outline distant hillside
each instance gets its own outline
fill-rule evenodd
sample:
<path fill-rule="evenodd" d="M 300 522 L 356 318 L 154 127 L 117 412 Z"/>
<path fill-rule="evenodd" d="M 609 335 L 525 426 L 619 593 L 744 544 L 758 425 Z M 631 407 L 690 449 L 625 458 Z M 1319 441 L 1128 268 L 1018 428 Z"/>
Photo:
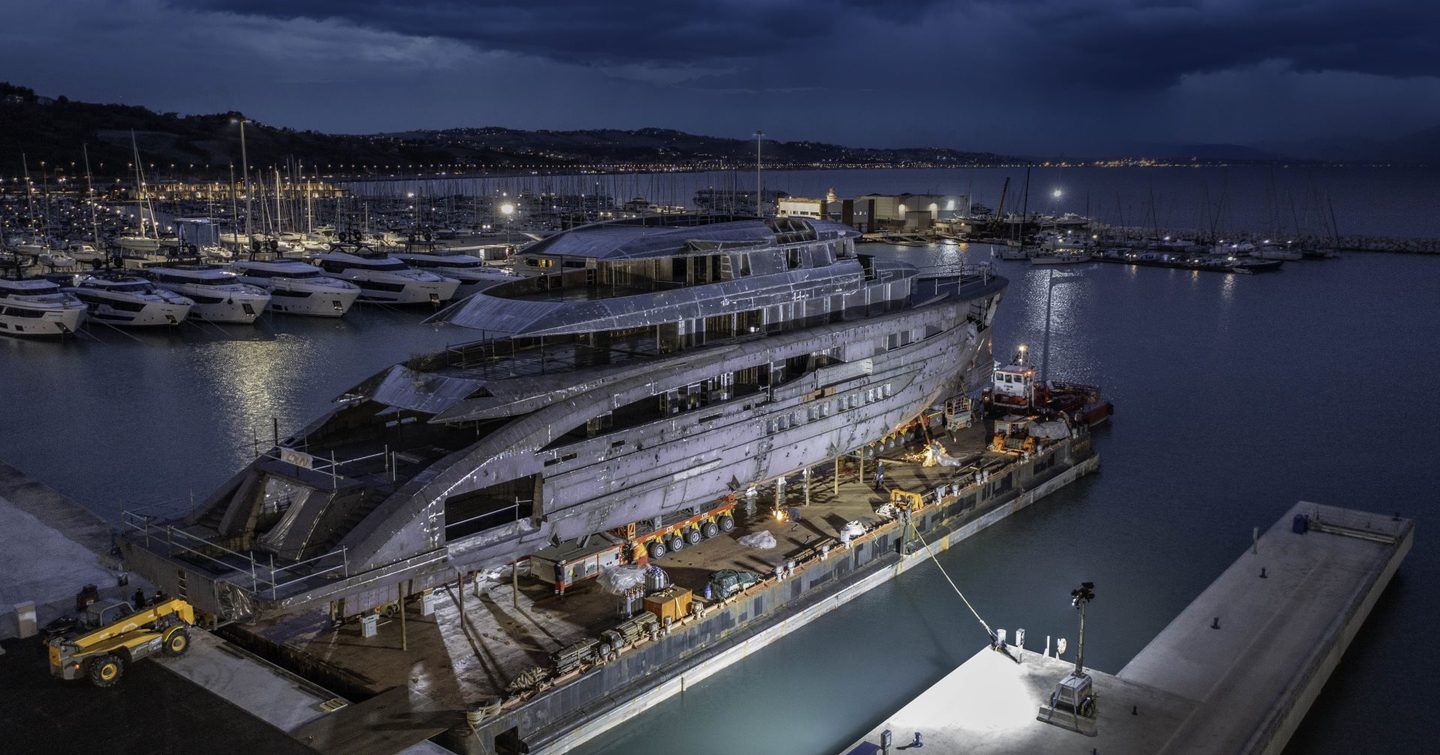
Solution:
<path fill-rule="evenodd" d="M 466 128 L 357 136 L 301 131 L 248 121 L 245 130 L 247 153 L 251 166 L 279 165 L 293 159 L 336 172 L 355 173 L 403 171 L 429 165 L 461 165 L 499 170 L 563 169 L 577 166 L 710 168 L 754 163 L 754 141 L 694 135 L 667 129 L 554 131 L 528 131 L 504 128 Z M 40 96 L 28 88 L 0 83 L 0 175 L 19 175 L 23 152 L 33 174 L 60 164 L 71 173 L 83 172 L 81 144 L 88 145 L 91 165 L 97 175 L 127 177 L 132 173 L 131 131 L 144 162 L 172 175 L 226 176 L 230 164 L 240 162 L 239 113 L 192 115 L 154 112 L 139 106 L 86 103 Z M 937 148 L 865 149 L 810 142 L 764 142 L 765 162 L 769 167 L 882 166 L 972 166 L 1015 162 L 1015 158 Z"/>

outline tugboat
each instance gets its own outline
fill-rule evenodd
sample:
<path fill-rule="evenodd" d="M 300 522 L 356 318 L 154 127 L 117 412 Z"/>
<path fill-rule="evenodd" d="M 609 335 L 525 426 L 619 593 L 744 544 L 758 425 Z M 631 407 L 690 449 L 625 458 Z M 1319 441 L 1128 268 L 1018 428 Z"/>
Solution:
<path fill-rule="evenodd" d="M 1093 428 L 1109 420 L 1114 410 L 1111 402 L 1103 398 L 1100 386 L 1079 383 L 1036 380 L 1036 368 L 1025 363 L 1026 349 L 1022 345 L 1011 364 L 994 368 L 992 388 L 984 394 L 985 405 L 996 415 L 1012 414 L 1053 413 L 1063 414 L 1073 423 Z"/>

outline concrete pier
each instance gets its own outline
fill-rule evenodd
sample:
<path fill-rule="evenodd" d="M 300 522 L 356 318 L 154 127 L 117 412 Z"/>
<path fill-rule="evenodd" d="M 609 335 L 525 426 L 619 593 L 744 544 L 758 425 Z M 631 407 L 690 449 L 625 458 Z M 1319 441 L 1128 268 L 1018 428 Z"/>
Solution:
<path fill-rule="evenodd" d="M 74 610 L 76 593 L 87 584 L 94 584 L 106 595 L 114 596 L 136 587 L 119 585 L 121 574 L 116 561 L 108 556 L 111 544 L 108 524 L 53 489 L 30 480 L 14 468 L 0 462 L 0 552 L 0 640 L 29 635 L 61 615 Z"/>
<path fill-rule="evenodd" d="M 1412 545 L 1414 524 L 1409 520 L 1302 502 L 1289 510 L 1116 676 L 1087 669 L 1096 688 L 1096 716 L 1079 727 L 1041 713 L 1056 683 L 1074 668 L 1074 663 L 1011 648 L 1019 663 L 987 647 L 915 699 L 845 752 L 854 755 L 880 752 L 882 731 L 891 730 L 894 749 L 911 743 L 916 733 L 939 752 L 1040 752 L 1281 753 Z"/>

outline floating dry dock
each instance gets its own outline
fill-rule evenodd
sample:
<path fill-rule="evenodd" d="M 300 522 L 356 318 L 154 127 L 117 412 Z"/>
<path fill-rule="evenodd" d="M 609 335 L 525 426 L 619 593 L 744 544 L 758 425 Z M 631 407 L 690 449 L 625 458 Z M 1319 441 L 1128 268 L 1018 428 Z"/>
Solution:
<path fill-rule="evenodd" d="M 1019 663 L 986 648 L 977 654 L 845 751 L 850 755 L 879 753 L 882 731 L 891 730 L 894 748 L 912 743 L 918 731 L 924 744 L 940 752 L 1276 753 L 1282 751 L 1412 545 L 1414 524 L 1409 520 L 1302 502 L 1291 509 L 1115 676 L 1086 669 L 1093 680 L 1097 704 L 1094 718 L 1077 722 L 1041 714 L 1057 682 L 1075 668 L 1072 662 L 1012 648 Z"/>

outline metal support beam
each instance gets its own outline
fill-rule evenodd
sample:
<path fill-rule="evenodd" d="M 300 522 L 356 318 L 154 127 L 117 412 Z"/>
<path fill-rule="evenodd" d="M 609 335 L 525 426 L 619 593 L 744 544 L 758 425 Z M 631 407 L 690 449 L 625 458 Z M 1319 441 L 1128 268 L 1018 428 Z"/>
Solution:
<path fill-rule="evenodd" d="M 398 600 L 397 605 L 400 617 L 402 647 L 402 651 L 408 651 L 408 644 L 407 629 L 405 611 L 405 602 L 404 583 L 402 582 L 397 587 Z"/>

